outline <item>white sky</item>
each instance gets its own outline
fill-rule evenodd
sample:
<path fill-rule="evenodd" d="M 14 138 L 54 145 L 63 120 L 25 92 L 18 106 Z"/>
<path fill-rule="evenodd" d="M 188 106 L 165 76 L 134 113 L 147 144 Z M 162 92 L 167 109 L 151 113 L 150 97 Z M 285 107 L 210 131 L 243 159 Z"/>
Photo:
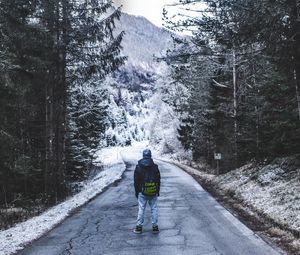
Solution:
<path fill-rule="evenodd" d="M 166 1 L 167 0 L 114 0 L 115 5 L 118 6 L 123 5 L 122 11 L 131 14 L 139 16 L 143 16 L 147 18 L 149 20 L 156 25 L 161 27 L 162 25 L 162 15 L 163 7 Z"/>
<path fill-rule="evenodd" d="M 196 11 L 205 9 L 206 5 L 201 2 L 196 2 L 192 1 L 190 5 L 184 7 L 182 6 L 169 6 L 180 1 L 178 0 L 113 0 L 114 4 L 118 7 L 122 5 L 122 11 L 126 13 L 138 16 L 143 16 L 147 18 L 151 22 L 159 27 L 163 27 L 163 19 L 162 21 L 163 16 L 162 14 L 164 6 L 168 4 L 166 8 L 168 13 L 168 17 L 173 17 L 173 21 L 184 19 L 186 14 L 189 18 L 193 17 L 197 17 L 200 13 Z M 179 34 L 192 35 L 191 31 L 185 30 L 183 31 L 173 31 Z M 174 17 L 172 16 L 179 13 L 183 14 L 180 16 Z M 188 7 L 189 11 L 183 9 Z"/>

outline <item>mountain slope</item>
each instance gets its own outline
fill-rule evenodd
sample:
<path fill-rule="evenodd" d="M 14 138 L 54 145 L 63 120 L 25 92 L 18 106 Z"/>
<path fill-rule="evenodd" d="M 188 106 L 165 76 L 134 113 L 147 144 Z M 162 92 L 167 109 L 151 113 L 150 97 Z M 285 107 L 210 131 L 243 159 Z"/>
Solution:
<path fill-rule="evenodd" d="M 123 49 L 121 54 L 128 57 L 126 62 L 109 82 L 110 84 L 110 98 L 115 101 L 110 104 L 112 118 L 118 118 L 120 111 L 126 113 L 126 117 L 121 121 L 115 121 L 108 130 L 109 140 L 115 141 L 110 145 L 126 145 L 133 141 L 150 140 L 156 149 L 165 153 L 174 152 L 181 147 L 180 143 L 177 138 L 177 130 L 179 123 L 176 115 L 171 108 L 163 102 L 161 92 L 163 87 L 169 85 L 169 68 L 165 62 L 159 61 L 155 58 L 165 55 L 166 51 L 173 46 L 173 34 L 167 30 L 156 26 L 143 17 L 135 16 L 126 14 L 122 14 L 120 21 L 116 23 L 116 33 L 124 31 L 125 33 L 122 43 Z M 120 124 L 115 125 L 115 123 L 124 123 Z"/>
<path fill-rule="evenodd" d="M 129 57 L 128 58 L 127 64 L 131 64 L 135 65 L 140 64 L 145 66 L 154 64 L 153 56 L 161 56 L 168 48 L 172 42 L 172 33 L 165 29 L 157 27 L 145 18 L 140 16 L 136 16 L 123 13 L 120 19 L 120 21 L 116 22 L 116 32 L 125 31 L 125 35 L 122 42 L 122 48 L 123 46 L 122 54 Z"/>

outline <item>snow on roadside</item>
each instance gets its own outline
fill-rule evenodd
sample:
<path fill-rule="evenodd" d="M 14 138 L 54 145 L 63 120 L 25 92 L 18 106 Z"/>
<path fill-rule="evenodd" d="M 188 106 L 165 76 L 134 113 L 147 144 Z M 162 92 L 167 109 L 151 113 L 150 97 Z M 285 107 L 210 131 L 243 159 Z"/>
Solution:
<path fill-rule="evenodd" d="M 291 230 L 300 233 L 300 203 L 299 196 L 300 192 L 299 181 L 299 177 L 300 169 L 291 170 L 291 169 L 282 167 L 280 161 L 285 159 L 278 159 L 278 162 L 274 162 L 266 166 L 260 167 L 250 164 L 230 172 L 224 175 L 217 176 L 212 182 L 216 184 L 224 191 L 229 191 L 245 203 L 245 204 L 250 205 L 256 210 L 282 226 L 284 226 Z"/>
<path fill-rule="evenodd" d="M 299 162 L 295 157 L 278 158 L 268 165 L 262 166 L 258 166 L 254 164 L 248 164 L 222 175 L 217 176 L 194 168 L 204 169 L 204 167 L 200 165 L 193 168 L 185 165 L 180 162 L 161 157 L 162 160 L 175 164 L 191 174 L 199 176 L 203 180 L 215 187 L 222 193 L 228 192 L 243 202 L 244 206 L 248 207 L 255 210 L 266 217 L 272 220 L 284 228 L 299 233 L 300 229 L 300 188 L 299 184 L 300 178 L 300 173 Z M 294 243 L 300 248 L 300 238 Z"/>
<path fill-rule="evenodd" d="M 92 179 L 85 184 L 81 192 L 61 203 L 49 209 L 40 215 L 32 218 L 9 229 L 0 232 L 0 255 L 7 255 L 12 254 L 21 249 L 28 243 L 40 237 L 45 233 L 50 230 L 66 218 L 74 209 L 83 205 L 98 194 L 102 192 L 103 189 L 115 181 L 121 178 L 125 169 L 125 165 L 120 154 L 122 148 L 118 147 L 114 147 L 110 148 L 105 148 L 97 153 L 97 163 L 105 167 L 103 171 L 102 171 Z"/>

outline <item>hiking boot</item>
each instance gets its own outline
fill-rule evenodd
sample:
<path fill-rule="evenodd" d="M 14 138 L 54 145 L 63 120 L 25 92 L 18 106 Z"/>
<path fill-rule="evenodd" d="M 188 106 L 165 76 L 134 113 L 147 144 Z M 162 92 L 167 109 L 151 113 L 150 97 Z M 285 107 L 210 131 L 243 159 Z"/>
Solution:
<path fill-rule="evenodd" d="M 137 234 L 141 234 L 142 232 L 142 226 L 136 226 L 133 231 L 133 232 Z"/>
<path fill-rule="evenodd" d="M 153 233 L 159 233 L 159 229 L 158 226 L 153 226 L 152 229 Z"/>

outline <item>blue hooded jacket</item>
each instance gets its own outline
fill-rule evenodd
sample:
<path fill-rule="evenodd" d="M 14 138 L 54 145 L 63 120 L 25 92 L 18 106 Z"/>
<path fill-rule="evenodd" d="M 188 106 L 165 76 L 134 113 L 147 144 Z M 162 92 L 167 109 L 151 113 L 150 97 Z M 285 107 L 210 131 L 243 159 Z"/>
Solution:
<path fill-rule="evenodd" d="M 138 195 L 138 193 L 142 192 L 142 188 L 145 176 L 145 172 L 151 173 L 151 174 L 154 178 L 154 180 L 157 184 L 157 195 L 159 195 L 160 187 L 160 172 L 157 165 L 153 162 L 152 158 L 144 158 L 140 160 L 139 160 L 134 172 L 134 183 L 136 198 Z"/>

